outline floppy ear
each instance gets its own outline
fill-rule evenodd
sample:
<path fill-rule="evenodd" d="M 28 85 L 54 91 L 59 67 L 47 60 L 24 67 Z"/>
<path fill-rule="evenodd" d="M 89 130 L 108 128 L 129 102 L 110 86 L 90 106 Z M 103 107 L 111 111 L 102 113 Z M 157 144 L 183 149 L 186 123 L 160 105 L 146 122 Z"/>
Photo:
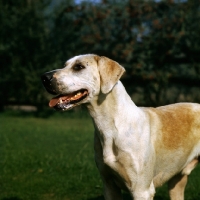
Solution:
<path fill-rule="evenodd" d="M 106 94 L 109 93 L 125 71 L 125 69 L 120 65 L 116 62 L 106 57 L 99 57 L 99 56 L 97 57 L 98 63 L 98 67 L 100 75 L 101 83 L 101 89 L 102 93 Z"/>

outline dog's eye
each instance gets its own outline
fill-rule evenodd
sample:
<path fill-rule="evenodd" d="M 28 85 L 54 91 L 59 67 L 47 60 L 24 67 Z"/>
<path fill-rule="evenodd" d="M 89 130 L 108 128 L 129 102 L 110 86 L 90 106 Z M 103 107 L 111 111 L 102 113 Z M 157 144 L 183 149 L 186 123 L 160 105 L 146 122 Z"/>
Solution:
<path fill-rule="evenodd" d="M 73 70 L 78 71 L 79 71 L 85 68 L 84 66 L 80 64 L 77 64 L 73 66 Z"/>

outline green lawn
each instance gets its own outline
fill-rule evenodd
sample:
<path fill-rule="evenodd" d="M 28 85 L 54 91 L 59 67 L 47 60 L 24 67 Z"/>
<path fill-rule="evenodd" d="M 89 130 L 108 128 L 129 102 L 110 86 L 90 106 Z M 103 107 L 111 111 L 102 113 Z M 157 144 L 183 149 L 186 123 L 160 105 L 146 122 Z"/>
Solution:
<path fill-rule="evenodd" d="M 78 113 L 65 112 L 56 116 L 54 115 L 46 119 L 12 114 L 1 113 L 0 118 L 0 200 L 103 200 L 102 195 L 101 182 L 93 157 L 93 128 L 91 119 L 87 115 Z M 186 192 L 186 199 L 191 200 L 200 200 L 200 166 L 192 173 Z M 155 200 L 164 200 L 168 199 L 166 186 L 157 190 Z M 124 194 L 125 200 L 130 200 L 129 194 Z"/>

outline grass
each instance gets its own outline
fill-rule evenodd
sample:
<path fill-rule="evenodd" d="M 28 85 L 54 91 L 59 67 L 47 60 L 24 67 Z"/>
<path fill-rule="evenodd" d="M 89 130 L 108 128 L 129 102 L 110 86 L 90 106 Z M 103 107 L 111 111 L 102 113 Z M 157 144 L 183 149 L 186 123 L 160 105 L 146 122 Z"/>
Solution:
<path fill-rule="evenodd" d="M 32 116 L 27 116 L 3 113 L 0 114 L 0 192 L 0 200 L 102 200 L 102 186 L 99 174 L 96 168 L 93 157 L 93 128 L 91 119 L 86 114 L 76 114 L 67 112 L 52 116 L 46 119 L 42 118 L 36 118 Z M 200 166 L 191 174 L 186 191 L 186 199 L 191 200 L 195 200 L 200 199 Z M 168 199 L 166 185 L 157 190 L 155 200 L 164 200 Z M 129 194 L 124 194 L 125 200 L 130 200 Z"/>

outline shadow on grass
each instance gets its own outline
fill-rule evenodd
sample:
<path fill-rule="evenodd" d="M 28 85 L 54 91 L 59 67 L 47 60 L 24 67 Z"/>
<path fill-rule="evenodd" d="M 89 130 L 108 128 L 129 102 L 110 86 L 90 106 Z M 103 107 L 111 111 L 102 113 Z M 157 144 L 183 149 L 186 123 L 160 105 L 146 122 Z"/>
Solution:
<path fill-rule="evenodd" d="M 23 200 L 21 198 L 15 197 L 7 197 L 5 198 L 0 199 L 2 200 Z"/>
<path fill-rule="evenodd" d="M 168 200 L 169 198 L 169 197 L 165 195 L 157 194 L 156 196 L 155 194 L 154 200 Z M 132 200 L 131 196 L 128 194 L 123 194 L 123 200 Z M 87 199 L 90 200 L 105 200 L 103 196 L 98 196 L 98 197 Z M 200 200 L 200 193 L 198 193 L 196 197 L 192 198 L 192 200 Z M 6 198 L 5 200 L 7 200 Z M 8 200 L 10 200 L 9 198 Z"/>
<path fill-rule="evenodd" d="M 166 196 L 166 198 L 160 195 L 156 195 L 154 198 L 154 200 L 167 200 L 168 199 Z M 132 200 L 131 196 L 128 194 L 123 194 L 123 200 Z M 87 199 L 90 200 L 105 200 L 103 196 L 98 196 L 98 197 Z"/>
<path fill-rule="evenodd" d="M 123 200 L 132 200 L 131 196 L 128 194 L 123 194 Z M 104 195 L 93 198 L 87 199 L 90 200 L 105 200 L 103 196 Z"/>

